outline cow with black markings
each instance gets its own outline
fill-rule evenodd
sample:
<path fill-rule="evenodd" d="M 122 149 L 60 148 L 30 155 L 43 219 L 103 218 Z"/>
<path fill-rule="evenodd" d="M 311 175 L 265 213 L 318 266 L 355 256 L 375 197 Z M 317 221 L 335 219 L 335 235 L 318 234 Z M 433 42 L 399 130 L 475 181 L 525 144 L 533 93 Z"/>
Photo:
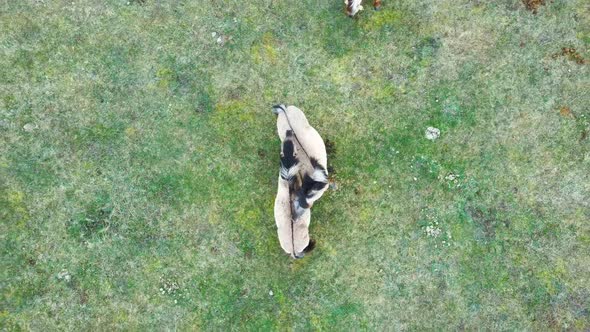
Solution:
<path fill-rule="evenodd" d="M 313 240 L 309 242 L 307 229 L 309 226 L 310 210 L 314 203 L 321 197 L 328 187 L 327 155 L 324 142 L 319 134 L 309 123 L 304 113 L 295 106 L 275 105 L 272 110 L 277 116 L 277 129 L 281 144 L 281 176 L 279 180 L 279 192 L 275 201 L 275 219 L 279 228 L 279 239 L 284 250 L 281 228 L 279 224 L 283 225 L 286 219 L 285 215 L 290 214 L 294 226 L 292 230 L 292 248 L 284 251 L 294 252 L 296 257 L 298 253 L 294 245 L 299 236 L 303 236 L 302 244 L 306 242 L 313 244 Z M 295 233 L 300 228 L 305 228 L 306 232 Z M 288 196 L 289 202 L 289 208 L 284 207 Z M 305 226 L 298 224 L 302 221 Z M 290 230 L 283 226 L 283 230 Z"/>

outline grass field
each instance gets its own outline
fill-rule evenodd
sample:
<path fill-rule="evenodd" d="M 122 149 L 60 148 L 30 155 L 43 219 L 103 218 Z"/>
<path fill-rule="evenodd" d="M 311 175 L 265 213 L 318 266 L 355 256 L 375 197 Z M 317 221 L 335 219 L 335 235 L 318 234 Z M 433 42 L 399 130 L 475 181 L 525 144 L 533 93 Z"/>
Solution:
<path fill-rule="evenodd" d="M 519 0 L 384 0 L 381 12 L 366 7 L 355 20 L 344 16 L 341 0 L 320 1 L 88 0 L 0 0 L 0 330 L 409 330 L 590 330 L 590 7 L 585 0 L 554 0 L 538 7 L 536 15 Z M 278 103 L 293 104 L 303 109 L 314 127 L 335 146 L 329 158 L 336 188 L 328 191 L 313 207 L 311 233 L 319 245 L 302 260 L 292 260 L 280 250 L 273 217 L 280 149 L 271 105 Z M 441 136 L 432 142 L 424 137 L 429 126 L 440 128 Z"/>

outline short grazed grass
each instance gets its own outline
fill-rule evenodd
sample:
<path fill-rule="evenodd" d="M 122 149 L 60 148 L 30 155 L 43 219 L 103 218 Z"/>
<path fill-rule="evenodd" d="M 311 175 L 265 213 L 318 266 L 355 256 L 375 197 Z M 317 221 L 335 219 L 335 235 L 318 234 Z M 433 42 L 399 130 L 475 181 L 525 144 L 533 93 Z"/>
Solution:
<path fill-rule="evenodd" d="M 496 330 L 590 330 L 590 69 L 590 34 L 590 8 L 583 0 L 547 0 L 532 13 L 527 1 L 424 0 L 385 1 L 381 11 L 364 10 L 355 20 L 343 15 L 341 1 L 48 1 L 0 1 L 0 329 L 7 330 Z M 272 209 L 276 187 L 279 146 L 271 104 L 297 104 L 333 148 L 330 160 L 334 185 L 313 208 L 311 233 L 318 243 L 316 251 L 295 262 L 283 254 L 277 241 Z M 433 142 L 423 135 L 429 126 L 440 128 L 441 136 Z"/>

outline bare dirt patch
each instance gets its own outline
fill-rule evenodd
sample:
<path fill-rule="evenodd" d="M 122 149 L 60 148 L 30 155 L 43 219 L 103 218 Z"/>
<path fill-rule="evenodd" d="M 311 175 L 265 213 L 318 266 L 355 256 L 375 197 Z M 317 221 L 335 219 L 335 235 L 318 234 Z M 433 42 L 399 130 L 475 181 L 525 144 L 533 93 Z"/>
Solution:
<path fill-rule="evenodd" d="M 566 106 L 562 106 L 559 111 L 561 116 L 564 117 L 568 117 L 575 118 L 574 114 L 573 113 L 570 108 Z"/>
<path fill-rule="evenodd" d="M 527 9 L 533 12 L 533 14 L 536 14 L 539 7 L 546 4 L 545 0 L 523 0 L 523 2 Z"/>
<path fill-rule="evenodd" d="M 577 52 L 575 48 L 565 47 L 563 47 L 561 51 L 557 53 L 553 54 L 552 59 L 557 59 L 562 56 L 567 57 L 570 61 L 574 61 L 578 64 L 582 65 L 587 63 L 587 60 L 583 58 L 581 54 Z"/>
<path fill-rule="evenodd" d="M 497 219 L 498 210 L 494 208 L 488 209 L 482 209 L 478 207 L 472 206 L 468 206 L 465 211 L 478 227 L 478 228 L 481 233 L 480 235 L 483 240 L 487 242 L 495 238 L 496 236 L 496 232 L 502 224 L 507 229 L 510 225 L 509 221 Z M 499 208 L 504 209 L 504 206 Z"/>

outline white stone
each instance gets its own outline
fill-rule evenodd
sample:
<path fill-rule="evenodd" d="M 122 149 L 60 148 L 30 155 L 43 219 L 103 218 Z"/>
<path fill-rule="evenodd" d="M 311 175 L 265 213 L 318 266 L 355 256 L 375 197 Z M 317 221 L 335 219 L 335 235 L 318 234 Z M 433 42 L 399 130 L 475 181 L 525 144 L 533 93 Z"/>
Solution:
<path fill-rule="evenodd" d="M 438 128 L 432 127 L 428 127 L 425 132 L 425 135 L 427 139 L 431 140 L 435 140 L 439 137 L 441 132 L 440 131 Z"/>
<path fill-rule="evenodd" d="M 24 125 L 23 128 L 26 132 L 31 132 L 38 127 L 34 124 L 32 123 L 28 123 Z"/>

